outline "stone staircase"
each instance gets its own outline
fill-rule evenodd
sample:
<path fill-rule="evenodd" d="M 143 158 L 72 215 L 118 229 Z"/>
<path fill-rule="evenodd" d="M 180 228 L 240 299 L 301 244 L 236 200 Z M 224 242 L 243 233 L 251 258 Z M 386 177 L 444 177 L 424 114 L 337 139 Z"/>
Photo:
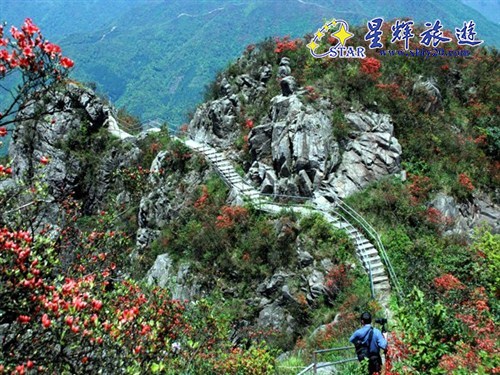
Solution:
<path fill-rule="evenodd" d="M 334 204 L 321 196 L 307 201 L 309 205 L 286 204 L 286 205 L 275 202 L 270 197 L 260 193 L 241 176 L 237 172 L 229 160 L 220 152 L 208 145 L 189 139 L 184 139 L 173 136 L 194 151 L 203 155 L 227 185 L 235 191 L 243 200 L 247 201 L 263 211 L 271 213 L 279 213 L 284 209 L 305 215 L 319 213 L 334 227 L 345 231 L 354 244 L 358 257 L 369 276 L 372 295 L 380 304 L 384 308 L 386 317 L 390 317 L 391 313 L 388 307 L 391 288 L 388 276 L 380 255 L 384 256 L 398 297 L 402 295 L 394 272 L 378 235 L 370 225 L 356 212 L 339 199 Z M 311 371 L 315 373 L 338 373 L 335 363 L 313 363 L 302 370 L 299 374 L 305 374 Z M 117 122 L 110 116 L 108 123 L 108 128 L 111 134 L 123 139 L 133 136 L 120 129 Z M 349 217 L 356 223 L 377 242 L 380 252 L 370 240 L 345 217 Z M 349 362 L 357 359 L 346 359 L 339 362 Z"/>
<path fill-rule="evenodd" d="M 334 227 L 345 231 L 356 247 L 356 253 L 363 266 L 370 278 L 370 285 L 373 297 L 377 299 L 388 313 L 387 303 L 391 288 L 388 276 L 378 250 L 370 240 L 348 220 L 344 216 L 352 216 L 363 228 L 368 229 L 364 224 L 364 219 L 339 199 L 333 204 L 321 196 L 309 200 L 310 205 L 282 204 L 273 201 L 270 197 L 260 193 L 241 176 L 236 171 L 234 167 L 224 154 L 209 145 L 189 139 L 184 139 L 172 136 L 194 151 L 201 153 L 212 166 L 228 186 L 235 190 L 242 200 L 249 202 L 261 210 L 271 213 L 278 213 L 284 209 L 305 215 L 315 213 L 319 213 Z M 121 139 L 134 138 L 130 134 L 122 130 L 116 119 L 109 115 L 107 122 L 109 132 Z M 340 215 L 342 210 L 349 215 Z M 171 134 L 176 134 L 174 129 Z M 362 219 L 358 220 L 356 215 Z M 365 222 L 369 228 L 372 228 Z"/>
<path fill-rule="evenodd" d="M 213 167 L 228 186 L 234 189 L 243 199 L 248 201 L 263 211 L 271 213 L 278 213 L 284 209 L 303 214 L 319 213 L 334 227 L 345 231 L 355 245 L 357 255 L 367 273 L 371 275 L 370 280 L 373 295 L 386 310 L 391 287 L 383 263 L 375 246 L 359 230 L 337 213 L 336 206 L 322 197 L 310 200 L 311 206 L 289 204 L 285 205 L 279 204 L 259 192 L 239 175 L 232 164 L 227 160 L 223 154 L 212 147 L 189 139 L 180 140 L 191 149 L 202 154 Z"/>

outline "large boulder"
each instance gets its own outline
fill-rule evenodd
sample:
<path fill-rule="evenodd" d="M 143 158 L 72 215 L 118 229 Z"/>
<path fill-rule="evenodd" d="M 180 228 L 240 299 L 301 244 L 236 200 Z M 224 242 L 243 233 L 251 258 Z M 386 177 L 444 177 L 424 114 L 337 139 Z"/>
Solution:
<path fill-rule="evenodd" d="M 428 206 L 437 209 L 444 218 L 450 222 L 447 229 L 447 234 L 456 233 L 472 236 L 476 227 L 485 225 L 492 229 L 492 233 L 500 233 L 500 207 L 492 202 L 487 196 L 479 196 L 468 202 L 459 203 L 452 197 L 443 193 L 438 193 Z"/>
<path fill-rule="evenodd" d="M 338 145 L 335 141 L 327 112 L 315 110 L 311 107 L 303 104 L 297 95 L 293 94 L 288 96 L 280 95 L 272 99 L 268 122 L 253 129 L 249 136 L 250 153 L 257 161 L 262 169 L 273 169 L 273 174 L 269 173 L 259 181 L 261 190 L 270 191 L 274 182 L 274 193 L 311 196 L 314 190 L 319 187 L 324 175 L 331 171 L 338 162 L 339 154 Z"/>
<path fill-rule="evenodd" d="M 354 138 L 348 142 L 340 164 L 323 185 L 323 189 L 333 191 L 335 195 L 342 198 L 362 189 L 371 182 L 375 181 L 386 175 L 394 174 L 400 171 L 400 165 L 402 149 L 398 141 L 393 135 L 393 127 L 390 116 L 371 112 L 357 112 L 344 115 L 354 130 L 351 134 Z"/>

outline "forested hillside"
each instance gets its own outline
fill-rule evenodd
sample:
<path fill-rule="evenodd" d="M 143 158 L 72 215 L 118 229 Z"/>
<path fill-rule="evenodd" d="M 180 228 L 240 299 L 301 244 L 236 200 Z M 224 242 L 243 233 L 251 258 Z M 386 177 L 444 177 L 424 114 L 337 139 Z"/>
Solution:
<path fill-rule="evenodd" d="M 9 156 L 0 161 L 0 373 L 57 373 L 292 374 L 312 362 L 314 349 L 346 346 L 363 310 L 388 319 L 391 343 L 385 374 L 483 374 L 499 372 L 498 331 L 500 255 L 499 166 L 500 135 L 498 125 L 500 85 L 498 52 L 493 49 L 446 44 L 456 55 L 428 57 L 381 54 L 369 48 L 358 28 L 347 45 L 366 47 L 367 58 L 319 59 L 310 56 L 311 35 L 304 38 L 278 37 L 252 44 L 212 82 L 189 124 L 174 136 L 168 127 L 113 136 L 126 115 L 69 75 L 74 63 L 58 47 L 42 38 L 36 25 L 28 21 L 3 38 L 9 38 L 0 49 L 6 75 L 18 71 L 31 89 L 18 92 L 23 103 L 14 123 L 9 115 L 0 118 L 0 137 L 12 135 Z M 342 221 L 339 197 L 359 212 L 380 235 L 403 291 L 399 299 L 395 292 L 396 280 L 391 273 L 392 293 L 386 288 L 372 296 L 364 259 L 360 259 L 359 244 L 349 236 L 358 224 L 334 226 L 325 213 Z M 283 209 L 270 213 L 240 191 L 247 188 Z M 340 368 L 343 374 L 362 374 L 356 361 Z M 325 34 L 317 50 L 327 50 L 336 38 Z M 287 208 L 292 204 L 318 212 L 309 216 Z M 384 24 L 382 44 L 390 45 L 389 23 Z M 246 183 L 236 188 L 221 170 Z M 326 361 L 340 358 L 335 354 L 322 357 Z"/>

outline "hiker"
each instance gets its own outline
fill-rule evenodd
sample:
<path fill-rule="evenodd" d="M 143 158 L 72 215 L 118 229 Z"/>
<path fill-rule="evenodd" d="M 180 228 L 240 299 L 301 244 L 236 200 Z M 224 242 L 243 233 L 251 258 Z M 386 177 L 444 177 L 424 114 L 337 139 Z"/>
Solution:
<path fill-rule="evenodd" d="M 355 345 L 357 355 L 360 362 L 366 358 L 369 362 L 368 366 L 369 374 L 380 373 L 382 366 L 382 360 L 380 354 L 380 349 L 384 350 L 384 354 L 387 349 L 387 342 L 380 330 L 371 326 L 372 318 L 371 314 L 367 312 L 363 312 L 361 315 L 361 322 L 363 326 L 354 332 L 349 341 Z"/>

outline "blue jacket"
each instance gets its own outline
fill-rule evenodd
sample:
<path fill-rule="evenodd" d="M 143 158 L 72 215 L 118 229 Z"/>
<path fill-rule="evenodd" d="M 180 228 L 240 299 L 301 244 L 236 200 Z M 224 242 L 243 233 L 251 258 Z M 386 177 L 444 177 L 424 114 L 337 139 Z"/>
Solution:
<path fill-rule="evenodd" d="M 379 349 L 385 350 L 387 347 L 387 342 L 379 329 L 373 328 L 373 334 L 372 339 L 370 345 L 370 352 L 379 353 Z M 367 334 L 368 330 L 372 327 L 371 324 L 366 324 L 361 328 L 355 331 L 349 340 L 351 343 L 355 343 L 358 340 L 362 340 L 365 336 L 365 343 L 368 339 L 369 334 Z"/>

